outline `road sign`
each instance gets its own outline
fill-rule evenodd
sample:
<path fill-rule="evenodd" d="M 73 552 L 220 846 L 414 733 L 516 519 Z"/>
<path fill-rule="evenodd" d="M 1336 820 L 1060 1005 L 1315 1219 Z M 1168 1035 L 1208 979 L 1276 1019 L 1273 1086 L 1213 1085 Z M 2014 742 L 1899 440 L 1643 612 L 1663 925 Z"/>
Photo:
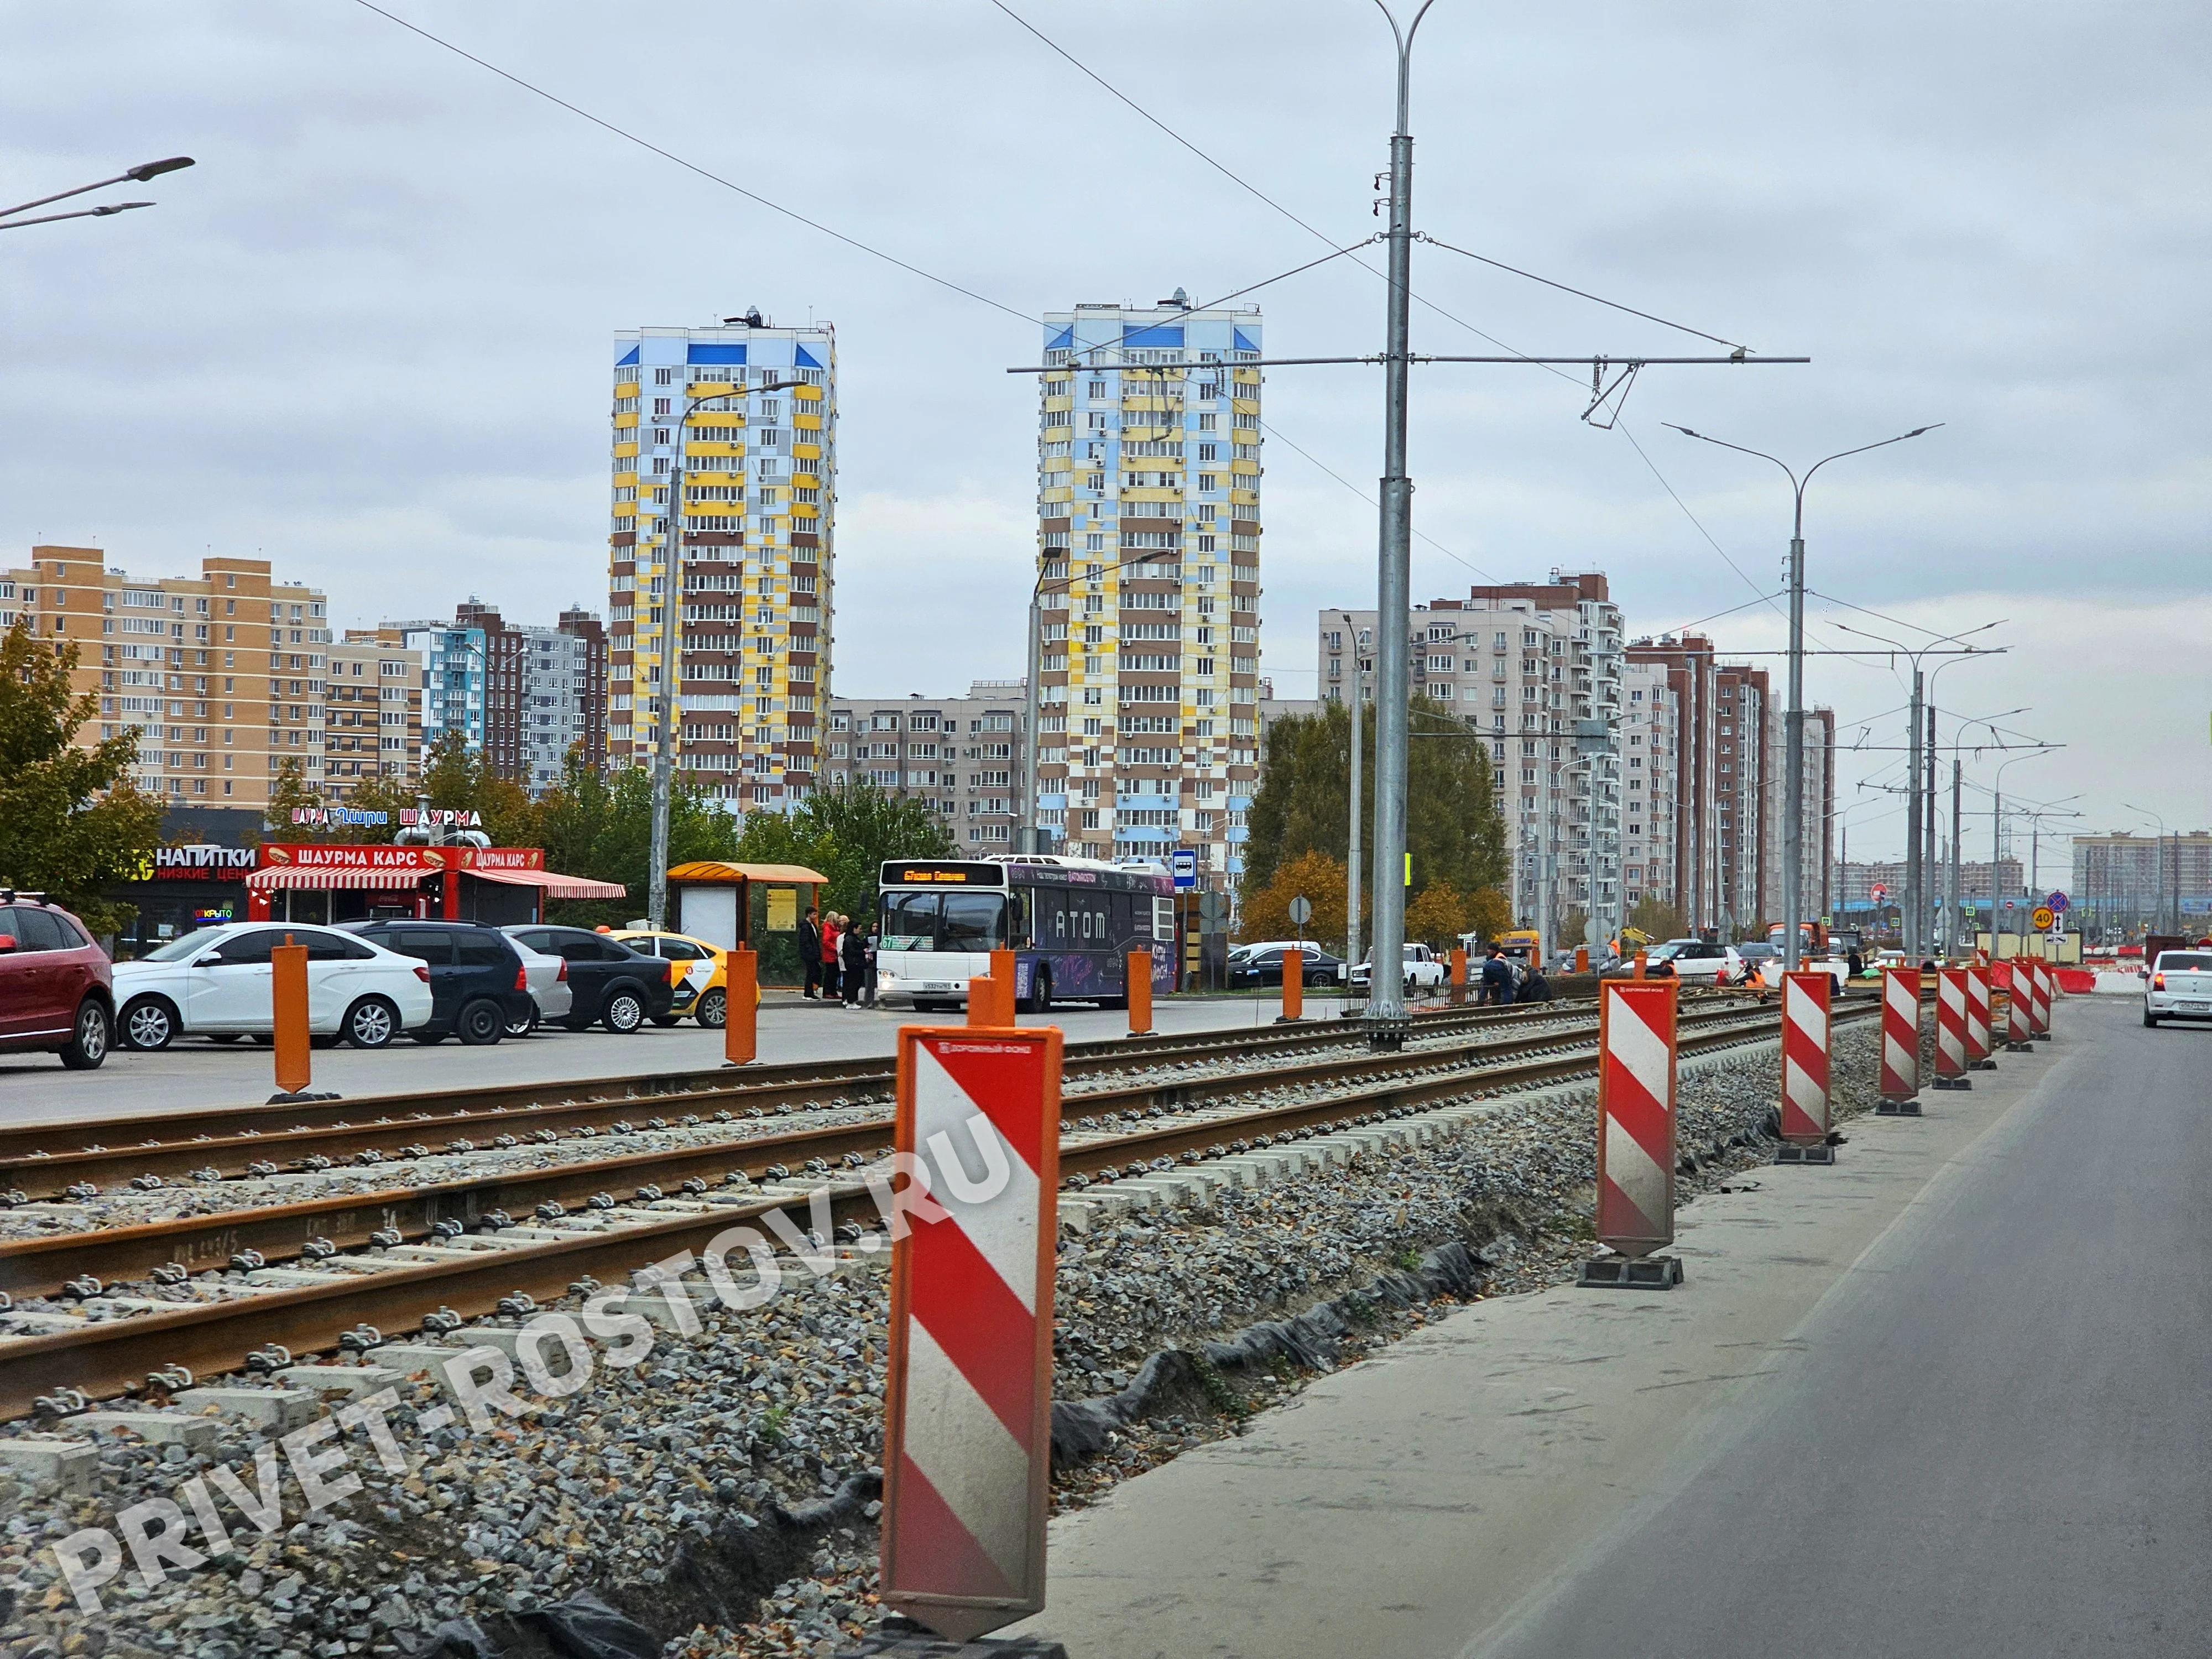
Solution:
<path fill-rule="evenodd" d="M 1182 890 L 1194 889 L 1198 884 L 1197 850 L 1180 848 L 1171 852 L 1171 866 L 1174 888 Z"/>
<path fill-rule="evenodd" d="M 1878 904 L 1886 902 L 1889 890 L 1885 884 L 1874 884 L 1870 890 L 1872 900 Z"/>
<path fill-rule="evenodd" d="M 1287 911 L 1290 919 L 1295 926 L 1302 927 L 1310 918 L 1312 912 L 1311 902 L 1301 895 L 1293 897 L 1288 903 Z"/>
<path fill-rule="evenodd" d="M 2055 913 L 2063 914 L 2068 909 L 2070 902 L 2067 894 L 2062 890 L 2051 893 L 2046 901 L 2048 908 Z"/>
<path fill-rule="evenodd" d="M 2033 927 L 2039 930 L 2046 930 L 2051 927 L 2056 919 L 2056 912 L 2049 906 L 2039 907 L 2032 913 L 2031 920 Z"/>
<path fill-rule="evenodd" d="M 2012 898 L 2008 898 L 2003 901 L 2002 908 L 2008 912 L 2017 908 L 2017 901 Z"/>
<path fill-rule="evenodd" d="M 1201 894 L 1199 902 L 1199 912 L 1201 921 L 1206 924 L 1216 924 L 1227 920 L 1229 903 L 1225 895 L 1209 890 Z"/>

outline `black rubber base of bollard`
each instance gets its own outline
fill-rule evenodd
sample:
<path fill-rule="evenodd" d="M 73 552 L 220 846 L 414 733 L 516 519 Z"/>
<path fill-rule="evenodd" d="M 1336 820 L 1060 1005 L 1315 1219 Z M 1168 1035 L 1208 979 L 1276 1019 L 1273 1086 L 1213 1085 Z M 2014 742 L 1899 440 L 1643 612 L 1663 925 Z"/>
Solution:
<path fill-rule="evenodd" d="M 2027 1054 L 2034 1052 L 2031 1042 L 2008 1042 L 2005 1046 L 2005 1052 L 2012 1054 Z"/>
<path fill-rule="evenodd" d="M 2037 1032 L 2033 1034 L 2033 1040 L 2039 1042 L 2046 1042 L 2051 1040 L 2051 1034 L 2049 1030 Z"/>
<path fill-rule="evenodd" d="M 335 1101 L 343 1098 L 342 1094 L 333 1091 L 309 1091 L 295 1093 L 279 1092 L 271 1096 L 265 1103 L 271 1105 L 300 1103 L 324 1101 Z"/>
<path fill-rule="evenodd" d="M 1778 1148 L 1773 1162 L 1777 1165 L 1832 1165 L 1837 1162 L 1834 1146 L 1825 1144 L 1805 1146 L 1785 1144 Z"/>
<path fill-rule="evenodd" d="M 984 1638 L 969 1644 L 944 1639 L 904 1619 L 887 1620 L 877 1633 L 863 1638 L 859 1646 L 838 1650 L 837 1659 L 1068 1659 L 1065 1646 L 1057 1641 L 1035 1638 Z"/>
<path fill-rule="evenodd" d="M 1900 1102 L 1884 1100 L 1879 1103 L 1875 1109 L 1875 1115 L 1886 1116 L 1923 1116 L 1922 1107 L 1917 1098 Z"/>
<path fill-rule="evenodd" d="M 1971 1061 L 1969 1066 L 1970 1071 L 1993 1072 L 1998 1069 L 1995 1058 L 1984 1058 Z"/>
<path fill-rule="evenodd" d="M 1680 1260 L 1668 1256 L 1638 1258 L 1608 1256 L 1588 1259 L 1580 1265 L 1576 1282 L 1578 1287 L 1668 1290 L 1685 1282 Z"/>
<path fill-rule="evenodd" d="M 1971 1090 L 1972 1085 L 1970 1079 L 1964 1077 L 1948 1078 L 1939 1077 L 1934 1080 L 1933 1086 L 1938 1090 Z"/>

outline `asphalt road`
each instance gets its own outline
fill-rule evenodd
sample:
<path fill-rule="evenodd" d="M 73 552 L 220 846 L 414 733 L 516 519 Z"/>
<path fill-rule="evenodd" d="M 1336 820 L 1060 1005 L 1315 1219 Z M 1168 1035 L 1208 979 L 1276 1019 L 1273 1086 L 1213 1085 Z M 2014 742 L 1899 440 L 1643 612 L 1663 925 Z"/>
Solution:
<path fill-rule="evenodd" d="M 2212 1030 L 2141 1028 L 2139 1002 L 2118 998 L 2069 1001 L 2059 1023 L 2064 1062 L 1939 1176 L 1800 1324 L 1751 1408 L 1677 1457 L 1664 1479 L 1473 1653 L 1493 1659 L 1577 1655 L 1698 1656 L 1819 1654 L 1826 1659 L 2203 1654 L 2212 1622 L 2212 1438 L 2204 1427 L 2212 1364 L 2212 1231 L 2204 1223 L 2212 1171 Z"/>
<path fill-rule="evenodd" d="M 711 1067 L 722 1061 L 723 1036 L 688 1021 L 670 1029 L 647 1025 L 630 1036 L 544 1029 L 526 1038 L 472 1048 L 452 1040 L 428 1047 L 403 1037 L 384 1050 L 319 1049 L 313 1053 L 314 1086 L 353 1097 L 514 1082 L 577 1082 Z M 0 1121 L 12 1122 L 123 1115 L 175 1108 L 260 1103 L 275 1090 L 270 1051 L 246 1042 L 226 1046 L 185 1038 L 157 1054 L 115 1051 L 97 1072 L 69 1072 L 52 1054 L 0 1054 Z M 902 1024 L 959 1022 L 959 1013 L 915 1016 L 910 1010 L 848 1010 L 814 1004 L 769 1006 L 760 1016 L 758 1057 L 763 1063 L 891 1054 Z M 1173 1031 L 1249 1027 L 1270 1022 L 1279 1009 L 1271 998 L 1162 1000 L 1155 1004 L 1155 1030 Z M 1018 1023 L 1060 1024 L 1071 1042 L 1117 1037 L 1127 1031 L 1127 1012 L 1061 1006 L 1045 1017 L 1023 1016 Z M 1333 1016 L 1334 1006 L 1309 996 L 1308 1012 Z"/>

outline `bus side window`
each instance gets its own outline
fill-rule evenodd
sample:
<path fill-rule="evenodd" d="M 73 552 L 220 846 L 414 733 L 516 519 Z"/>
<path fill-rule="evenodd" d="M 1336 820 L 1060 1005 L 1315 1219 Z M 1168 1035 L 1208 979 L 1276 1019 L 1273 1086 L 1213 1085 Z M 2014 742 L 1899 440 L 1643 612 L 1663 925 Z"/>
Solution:
<path fill-rule="evenodd" d="M 1111 922 L 1109 940 L 1116 952 L 1125 952 L 1133 941 L 1132 914 L 1133 900 L 1128 894 L 1116 893 L 1109 896 Z"/>
<path fill-rule="evenodd" d="M 1036 944 L 1041 948 L 1061 947 L 1066 944 L 1064 895 L 1058 890 L 1041 887 L 1032 890 L 1031 901 L 1035 909 Z"/>

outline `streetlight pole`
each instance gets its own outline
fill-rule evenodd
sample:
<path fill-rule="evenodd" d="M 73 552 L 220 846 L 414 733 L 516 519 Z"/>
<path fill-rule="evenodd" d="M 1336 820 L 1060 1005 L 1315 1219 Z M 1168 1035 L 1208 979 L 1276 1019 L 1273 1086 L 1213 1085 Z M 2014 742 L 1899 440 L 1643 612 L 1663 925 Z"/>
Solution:
<path fill-rule="evenodd" d="M 1785 756 L 1783 896 L 1785 969 L 1795 970 L 1800 964 L 1799 927 L 1802 919 L 1803 778 L 1803 678 L 1805 577 L 1802 513 L 1804 493 L 1814 473 L 1831 461 L 1917 437 L 1944 423 L 1937 422 L 1886 440 L 1832 454 L 1808 467 L 1802 477 L 1779 458 L 1674 425 L 1686 435 L 1769 460 L 1782 469 L 1791 482 L 1794 503 L 1793 529 L 1789 557 L 1790 602 L 1788 662 L 1788 700 L 1785 715 Z"/>
<path fill-rule="evenodd" d="M 24 219 L 14 217 L 33 209 L 123 182 L 146 182 L 155 177 L 196 165 L 193 157 L 179 156 L 137 165 L 116 176 L 56 193 L 0 210 L 0 231 L 26 228 L 32 225 L 82 217 L 106 217 L 128 210 L 152 207 L 154 203 L 132 201 Z"/>
<path fill-rule="evenodd" d="M 1363 852 L 1362 789 L 1364 711 L 1362 660 L 1357 629 L 1348 613 L 1339 612 L 1352 641 L 1352 673 L 1350 726 L 1347 887 L 1346 987 L 1352 967 L 1361 960 L 1361 862 Z M 1370 969 L 1370 996 L 1374 995 L 1375 975 Z"/>
<path fill-rule="evenodd" d="M 648 879 L 648 921 L 656 932 L 665 926 L 670 829 L 672 791 L 673 737 L 683 641 L 682 528 L 687 423 L 706 404 L 798 386 L 804 381 L 772 380 L 763 385 L 684 400 L 673 429 L 663 577 L 664 603 L 661 631 L 661 694 L 659 699 L 656 745 L 652 787 L 652 814 Z"/>
<path fill-rule="evenodd" d="M 1396 119 L 1390 148 L 1388 309 L 1386 316 L 1384 462 L 1379 490 L 1377 738 L 1373 877 L 1373 955 L 1367 1016 L 1370 1043 L 1380 1049 L 1402 1047 L 1407 1018 L 1402 974 L 1410 680 L 1407 630 L 1410 614 L 1411 479 L 1407 474 L 1413 140 L 1409 131 L 1410 57 L 1415 33 L 1434 0 L 1422 0 L 1410 23 L 1401 27 L 1384 0 L 1376 0 L 1393 31 L 1396 46 Z"/>
<path fill-rule="evenodd" d="M 2163 818 L 2158 814 L 2134 804 L 2123 803 L 2129 810 L 2142 813 L 2157 823 L 2160 832 L 2154 845 L 2156 872 L 2156 906 L 2154 928 L 2162 930 L 2168 927 L 2165 845 L 2168 831 Z"/>

